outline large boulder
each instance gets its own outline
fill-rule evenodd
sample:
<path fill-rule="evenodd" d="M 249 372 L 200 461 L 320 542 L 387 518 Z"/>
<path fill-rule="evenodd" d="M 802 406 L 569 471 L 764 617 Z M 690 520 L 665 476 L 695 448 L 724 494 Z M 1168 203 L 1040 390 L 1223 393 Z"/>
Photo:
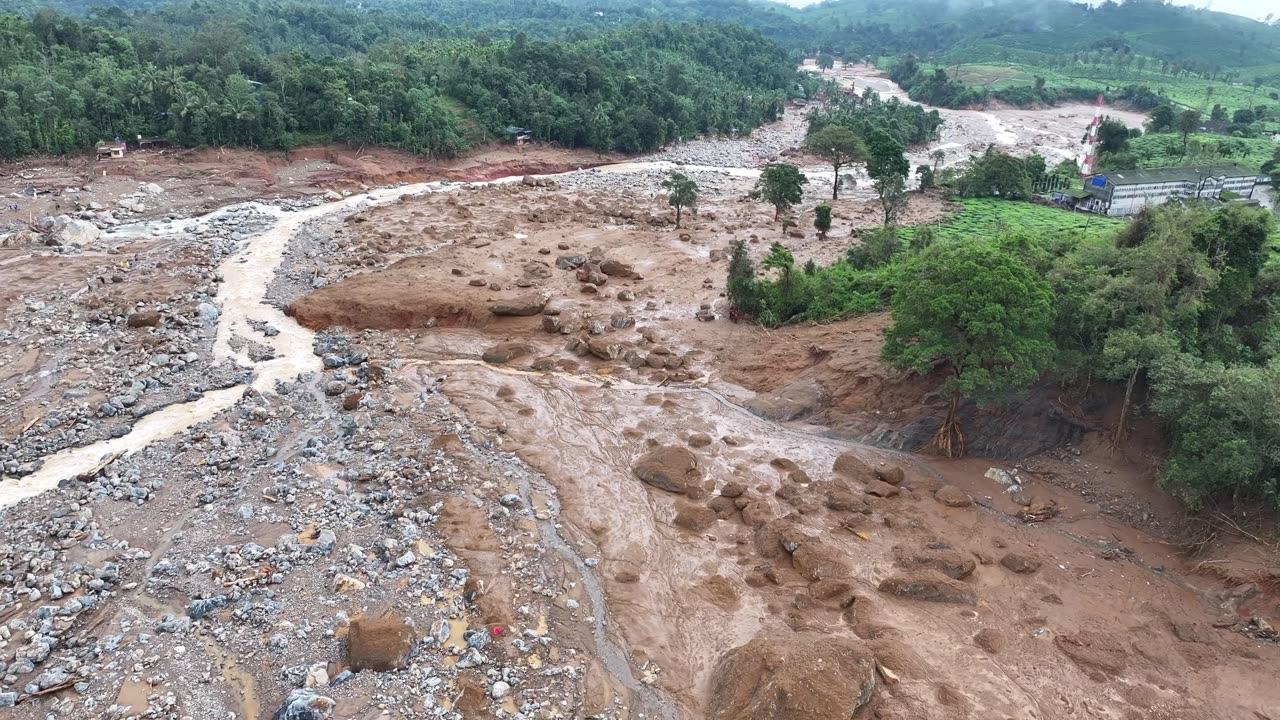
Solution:
<path fill-rule="evenodd" d="M 623 344 L 613 339 L 602 337 L 592 337 L 587 343 L 586 347 L 590 354 L 602 360 L 610 361 L 615 360 L 622 356 L 624 349 Z"/>
<path fill-rule="evenodd" d="M 973 502 L 972 498 L 962 490 L 952 485 L 944 485 L 935 492 L 935 498 L 941 503 L 949 507 L 959 508 L 972 506 Z"/>
<path fill-rule="evenodd" d="M 547 297 L 536 295 L 532 295 L 499 302 L 490 307 L 490 312 L 496 316 L 531 316 L 541 314 L 547 302 Z"/>
<path fill-rule="evenodd" d="M 870 701 L 876 684 L 874 656 L 859 640 L 830 635 L 779 632 L 760 636 L 726 653 L 713 670 L 707 716 L 711 720 L 814 720 L 820 718 L 852 718 L 861 707 Z"/>
<path fill-rule="evenodd" d="M 72 219 L 64 214 L 53 219 L 48 235 L 49 243 L 55 245 L 70 245 L 80 247 L 96 241 L 100 235 L 100 230 L 94 225 L 86 220 Z"/>
<path fill-rule="evenodd" d="M 802 379 L 795 381 L 775 394 L 761 394 L 747 400 L 743 405 L 751 412 L 761 417 L 779 422 L 794 420 L 814 414 L 826 404 L 828 399 L 827 393 L 820 384 L 813 380 Z"/>
<path fill-rule="evenodd" d="M 857 454 L 852 451 L 846 451 L 835 459 L 832 469 L 835 474 L 865 484 L 879 481 L 873 468 Z"/>
<path fill-rule="evenodd" d="M 880 583 L 879 590 L 888 594 L 929 602 L 974 605 L 977 599 L 975 591 L 967 584 L 950 578 L 935 570 L 924 570 L 918 572 L 902 575 L 891 576 Z"/>
<path fill-rule="evenodd" d="M 331 717 L 337 704 L 333 699 L 317 694 L 314 690 L 302 688 L 292 690 L 282 705 L 272 716 L 272 720 L 326 720 Z"/>
<path fill-rule="evenodd" d="M 912 570 L 925 569 L 935 570 L 955 580 L 961 580 L 972 574 L 976 568 L 976 563 L 973 559 L 953 550 L 933 550 L 911 551 L 897 546 L 894 550 L 895 564 L 899 567 Z"/>
<path fill-rule="evenodd" d="M 642 456 L 633 466 L 633 472 L 638 479 L 657 488 L 670 492 L 682 494 L 687 492 L 689 484 L 699 482 L 702 477 L 697 458 L 691 451 L 684 447 L 676 446 L 663 446 L 649 452 Z"/>
<path fill-rule="evenodd" d="M 528 354 L 532 351 L 532 347 L 524 343 L 508 341 L 499 343 L 485 350 L 481 357 L 484 362 L 491 364 L 504 364 L 512 360 Z"/>
<path fill-rule="evenodd" d="M 1034 573 L 1041 567 L 1042 563 L 1038 558 L 1020 553 L 1010 552 L 1003 556 L 1000 561 L 1001 565 L 1012 572 L 1019 574 L 1030 574 Z"/>
<path fill-rule="evenodd" d="M 600 272 L 611 277 L 619 277 L 629 279 L 641 279 L 641 275 L 629 264 L 613 259 L 607 259 L 600 263 Z"/>
<path fill-rule="evenodd" d="M 812 582 L 829 579 L 850 577 L 851 573 L 848 565 L 836 549 L 820 542 L 804 542 L 792 554 L 793 565 L 798 573 Z"/>

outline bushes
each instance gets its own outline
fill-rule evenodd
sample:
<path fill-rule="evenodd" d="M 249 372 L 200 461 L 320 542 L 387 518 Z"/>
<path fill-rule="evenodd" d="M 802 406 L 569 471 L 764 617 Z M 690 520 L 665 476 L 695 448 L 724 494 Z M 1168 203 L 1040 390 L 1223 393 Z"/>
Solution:
<path fill-rule="evenodd" d="M 1043 277 L 1052 293 L 1052 371 L 1063 385 L 1117 384 L 1125 399 L 1113 440 L 1122 442 L 1131 416 L 1143 408 L 1163 422 L 1171 444 L 1161 483 L 1192 507 L 1223 499 L 1266 502 L 1280 509 L 1280 299 L 1280 269 L 1267 265 L 1275 226 L 1267 211 L 1234 204 L 1220 208 L 1167 206 L 1146 212 L 1129 224 L 1028 203 L 971 198 L 963 211 L 941 226 L 870 231 L 833 266 L 796 268 L 792 254 L 777 244 L 771 251 L 765 280 L 741 271 L 746 245 L 736 243 L 728 293 L 735 306 L 767 325 L 826 321 L 885 307 L 910 280 L 917 258 L 939 255 L 939 247 L 983 246 L 966 263 L 1000 262 L 1024 284 Z M 917 298 L 925 306 L 939 295 L 931 291 Z M 993 310 L 987 317 L 1000 324 L 1008 319 Z M 985 285 L 979 282 L 968 295 L 979 297 Z"/>

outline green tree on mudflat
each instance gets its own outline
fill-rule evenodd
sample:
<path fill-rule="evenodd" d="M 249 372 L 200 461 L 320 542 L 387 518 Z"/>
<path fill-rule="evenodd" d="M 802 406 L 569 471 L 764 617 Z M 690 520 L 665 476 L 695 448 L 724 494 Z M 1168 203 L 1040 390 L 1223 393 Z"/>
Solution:
<path fill-rule="evenodd" d="M 923 192 L 933 188 L 935 181 L 934 173 L 931 166 L 926 164 L 921 164 L 916 169 L 916 174 L 919 179 L 919 190 Z"/>
<path fill-rule="evenodd" d="M 833 124 L 824 127 L 808 136 L 805 144 L 808 149 L 826 160 L 832 165 L 834 174 L 832 190 L 832 199 L 837 200 L 840 183 L 840 168 L 848 164 L 865 160 L 866 150 L 858 136 L 848 128 Z"/>
<path fill-rule="evenodd" d="M 828 205 L 824 203 L 815 207 L 814 227 L 818 230 L 821 239 L 826 240 L 826 235 L 832 225 L 832 208 Z"/>
<path fill-rule="evenodd" d="M 695 208 L 699 192 L 699 187 L 696 182 L 682 173 L 674 172 L 661 182 L 662 187 L 668 190 L 667 200 L 668 204 L 676 209 L 676 229 L 681 228 L 682 211 L 684 207 Z"/>
<path fill-rule="evenodd" d="M 1035 381 L 1053 360 L 1054 346 L 1049 334 L 1054 315 L 1054 296 L 1049 286 L 1016 257 L 986 243 L 966 239 L 935 242 L 911 258 L 893 298 L 893 324 L 887 332 L 882 354 L 897 367 L 911 369 L 924 376 L 940 365 L 947 375 L 945 389 L 952 395 L 945 420 L 926 447 L 949 457 L 964 455 L 964 437 L 956 417 L 961 398 L 972 398 L 983 404 L 1007 397 Z"/>
<path fill-rule="evenodd" d="M 1097 150 L 1103 153 L 1116 153 L 1123 152 L 1128 149 L 1131 135 L 1130 130 L 1123 122 L 1106 117 L 1099 125 L 1098 131 Z"/>
<path fill-rule="evenodd" d="M 775 207 L 775 221 L 787 210 L 802 199 L 803 187 L 809 180 L 795 165 L 776 163 L 767 166 L 763 171 L 756 187 L 762 199 Z"/>
<path fill-rule="evenodd" d="M 882 207 L 885 225 L 896 224 L 897 216 L 906 204 L 906 180 L 910 170 L 910 164 L 905 156 L 903 145 L 882 129 L 876 128 L 867 135 L 866 144 L 868 153 L 867 170 Z"/>
<path fill-rule="evenodd" d="M 816 61 L 817 67 L 824 72 L 834 67 L 834 57 L 828 53 L 821 53 L 817 56 Z"/>
<path fill-rule="evenodd" d="M 730 261 L 728 267 L 727 294 L 732 311 L 750 317 L 755 316 L 759 309 L 759 294 L 755 276 L 755 269 L 745 240 L 740 239 L 734 241 L 731 245 Z"/>
<path fill-rule="evenodd" d="M 1146 124 L 1147 132 L 1152 133 L 1167 132 L 1175 130 L 1176 119 L 1174 110 L 1169 104 L 1162 104 L 1153 109 L 1150 113 Z"/>

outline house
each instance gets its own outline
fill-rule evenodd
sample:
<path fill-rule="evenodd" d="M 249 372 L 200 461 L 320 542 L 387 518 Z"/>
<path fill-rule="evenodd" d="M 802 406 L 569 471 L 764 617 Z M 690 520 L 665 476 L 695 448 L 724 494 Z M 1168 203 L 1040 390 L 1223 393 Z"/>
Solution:
<path fill-rule="evenodd" d="M 144 137 L 138 134 L 137 139 L 137 145 L 139 150 L 159 149 L 168 147 L 168 139 L 157 137 Z"/>
<path fill-rule="evenodd" d="M 1085 177 L 1084 188 L 1089 196 L 1076 204 L 1076 208 L 1111 216 L 1135 215 L 1147 206 L 1162 204 L 1176 198 L 1202 198 L 1222 200 L 1223 192 L 1234 193 L 1227 197 L 1248 200 L 1253 198 L 1255 187 L 1267 181 L 1259 172 L 1240 165 L 1225 164 L 1099 172 Z"/>
<path fill-rule="evenodd" d="M 96 148 L 96 159 L 100 160 L 107 159 L 120 159 L 124 157 L 126 149 L 126 144 L 122 141 L 117 141 L 108 143 L 99 143 Z"/>
<path fill-rule="evenodd" d="M 517 146 L 523 145 L 532 138 L 533 132 L 531 129 L 514 126 L 508 126 L 505 133 L 510 137 Z"/>

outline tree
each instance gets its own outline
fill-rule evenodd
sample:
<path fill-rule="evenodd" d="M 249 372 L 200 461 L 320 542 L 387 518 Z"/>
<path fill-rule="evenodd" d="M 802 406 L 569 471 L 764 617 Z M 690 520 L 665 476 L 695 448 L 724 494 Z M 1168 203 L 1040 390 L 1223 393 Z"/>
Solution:
<path fill-rule="evenodd" d="M 866 142 L 868 153 L 867 171 L 882 206 L 885 225 L 895 224 L 898 215 L 906 201 L 906 180 L 910 170 L 910 164 L 904 154 L 903 146 L 896 139 L 881 128 L 874 128 L 868 136 Z"/>
<path fill-rule="evenodd" d="M 834 59 L 832 55 L 828 53 L 821 53 L 817 55 L 816 63 L 820 70 L 824 72 L 828 69 L 832 69 L 834 66 Z"/>
<path fill-rule="evenodd" d="M 1226 121 L 1228 118 L 1227 109 L 1220 104 L 1215 104 L 1210 113 L 1210 119 L 1214 121 Z"/>
<path fill-rule="evenodd" d="M 1033 187 L 1044 179 L 1047 173 L 1047 163 L 1044 157 L 1036 152 L 1023 159 L 1023 163 L 1027 178 L 1032 183 Z"/>
<path fill-rule="evenodd" d="M 828 205 L 824 203 L 815 207 L 814 227 L 819 231 L 820 239 L 826 240 L 826 235 L 832 225 L 832 208 Z"/>
<path fill-rule="evenodd" d="M 765 167 L 757 184 L 756 188 L 762 198 L 775 207 L 775 221 L 779 218 L 783 212 L 802 199 L 802 186 L 808 182 L 807 178 L 796 166 L 782 163 L 774 163 Z"/>
<path fill-rule="evenodd" d="M 1121 122 L 1107 117 L 1099 124 L 1097 148 L 1100 153 L 1118 153 L 1123 152 L 1129 148 L 1130 129 Z"/>
<path fill-rule="evenodd" d="M 863 233 L 860 242 L 849 247 L 846 252 L 846 260 L 852 267 L 861 270 L 880 266 L 890 261 L 901 248 L 901 242 L 897 228 L 886 226 L 882 226 Z"/>
<path fill-rule="evenodd" d="M 1189 135 L 1195 132 L 1199 129 L 1201 121 L 1201 115 L 1199 111 L 1194 109 L 1188 109 L 1179 114 L 1177 124 L 1177 129 L 1182 137 L 1182 155 L 1186 156 L 1186 148 Z"/>
<path fill-rule="evenodd" d="M 1024 161 L 992 147 L 982 156 L 972 160 L 968 170 L 960 179 L 956 189 L 961 195 L 969 197 L 987 197 L 998 196 L 1005 199 L 1025 199 L 1033 193 Z"/>
<path fill-rule="evenodd" d="M 806 140 L 806 148 L 824 158 L 832 165 L 834 176 L 832 191 L 832 199 L 837 200 L 840 184 L 840 168 L 854 162 L 863 161 L 866 157 L 866 150 L 858 136 L 852 131 L 845 127 L 833 124 L 829 124 L 810 135 Z"/>
<path fill-rule="evenodd" d="M 1243 108 L 1234 112 L 1232 119 L 1232 122 L 1236 124 L 1248 125 L 1256 121 L 1256 118 L 1253 110 L 1248 108 Z"/>
<path fill-rule="evenodd" d="M 1273 187 L 1280 189 L 1280 148 L 1277 148 L 1272 158 L 1264 163 L 1261 167 L 1262 172 L 1270 176 Z"/>
<path fill-rule="evenodd" d="M 699 192 L 699 187 L 696 182 L 682 173 L 674 172 L 662 181 L 661 185 L 668 190 L 667 200 L 668 204 L 676 209 L 676 229 L 681 227 L 682 210 L 686 207 L 695 208 Z"/>
<path fill-rule="evenodd" d="M 758 314 L 759 298 L 754 267 L 745 240 L 740 239 L 734 241 L 731 245 L 730 261 L 728 269 L 727 296 L 730 302 L 731 312 L 750 317 Z"/>
<path fill-rule="evenodd" d="M 946 151 L 942 149 L 936 149 L 929 154 L 932 161 L 932 168 L 936 176 L 936 174 L 946 157 Z"/>
<path fill-rule="evenodd" d="M 984 403 L 1000 400 L 1035 381 L 1053 360 L 1054 346 L 1049 334 L 1054 314 L 1054 296 L 1049 286 L 1015 256 L 989 243 L 967 238 L 962 240 L 938 241 L 916 254 L 909 262 L 893 298 L 892 325 L 886 333 L 883 355 L 900 368 L 909 368 L 924 376 L 940 365 L 947 375 L 945 386 L 951 397 L 946 418 L 926 447 L 950 457 L 964 455 L 964 438 L 956 416 L 962 396 Z"/>
<path fill-rule="evenodd" d="M 1168 132 L 1173 130 L 1176 122 L 1174 109 L 1169 104 L 1162 104 L 1153 109 L 1149 115 L 1146 125 L 1148 133 Z"/>
<path fill-rule="evenodd" d="M 934 173 L 932 167 L 926 164 L 921 164 L 916 169 L 916 174 L 919 179 L 919 188 L 921 192 L 927 191 L 934 186 Z"/>

